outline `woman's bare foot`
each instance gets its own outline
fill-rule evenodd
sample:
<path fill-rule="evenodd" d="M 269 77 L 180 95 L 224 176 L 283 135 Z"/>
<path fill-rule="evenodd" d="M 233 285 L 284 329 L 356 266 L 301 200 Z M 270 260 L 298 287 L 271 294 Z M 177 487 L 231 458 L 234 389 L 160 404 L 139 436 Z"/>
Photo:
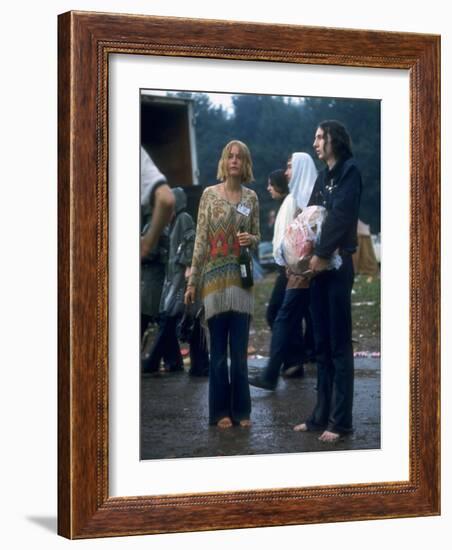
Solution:
<path fill-rule="evenodd" d="M 251 425 L 251 420 L 247 419 L 244 419 L 239 422 L 240 427 L 247 428 L 249 428 Z"/>
<path fill-rule="evenodd" d="M 223 429 L 227 429 L 232 427 L 232 420 L 228 417 L 224 417 L 217 422 L 217 427 Z"/>
<path fill-rule="evenodd" d="M 318 439 L 319 439 L 319 441 L 332 443 L 338 441 L 340 438 L 340 434 L 326 430 L 325 430 Z"/>
<path fill-rule="evenodd" d="M 307 427 L 306 423 L 302 423 L 294 426 L 293 430 L 299 432 L 306 432 L 308 431 L 308 427 Z"/>

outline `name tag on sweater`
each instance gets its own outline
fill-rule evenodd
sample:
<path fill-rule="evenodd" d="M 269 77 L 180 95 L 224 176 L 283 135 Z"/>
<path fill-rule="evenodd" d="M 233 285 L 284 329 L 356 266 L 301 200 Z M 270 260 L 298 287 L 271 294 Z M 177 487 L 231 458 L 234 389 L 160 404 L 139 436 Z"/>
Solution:
<path fill-rule="evenodd" d="M 249 216 L 251 211 L 251 209 L 243 204 L 242 203 L 238 203 L 236 208 L 238 213 L 239 213 L 245 216 Z"/>

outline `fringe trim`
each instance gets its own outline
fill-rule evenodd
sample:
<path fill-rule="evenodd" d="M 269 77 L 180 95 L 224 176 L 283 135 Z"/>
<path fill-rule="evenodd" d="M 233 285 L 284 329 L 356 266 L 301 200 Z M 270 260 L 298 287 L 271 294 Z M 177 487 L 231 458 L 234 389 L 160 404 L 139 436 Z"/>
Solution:
<path fill-rule="evenodd" d="M 218 314 L 228 311 L 235 311 L 248 314 L 252 316 L 254 311 L 254 298 L 253 291 L 234 286 L 224 289 L 219 292 L 211 293 L 204 298 L 205 320 L 206 320 Z"/>

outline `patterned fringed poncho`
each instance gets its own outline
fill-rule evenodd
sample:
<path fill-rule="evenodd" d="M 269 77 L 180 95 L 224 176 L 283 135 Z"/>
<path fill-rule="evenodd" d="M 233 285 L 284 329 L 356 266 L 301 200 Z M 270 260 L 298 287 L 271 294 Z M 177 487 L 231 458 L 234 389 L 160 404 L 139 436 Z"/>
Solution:
<path fill-rule="evenodd" d="M 240 249 L 237 234 L 240 228 L 252 235 L 252 247 L 256 247 L 260 240 L 259 223 L 259 206 L 256 192 L 242 186 L 242 195 L 241 204 L 250 209 L 250 216 L 243 216 L 237 212 L 236 206 L 227 201 L 215 187 L 209 187 L 204 190 L 199 207 L 191 275 L 189 284 L 196 286 L 201 295 L 204 304 L 206 320 L 222 312 L 231 311 L 253 314 L 254 301 L 252 288 L 247 290 L 241 286 L 240 271 L 238 260 Z"/>

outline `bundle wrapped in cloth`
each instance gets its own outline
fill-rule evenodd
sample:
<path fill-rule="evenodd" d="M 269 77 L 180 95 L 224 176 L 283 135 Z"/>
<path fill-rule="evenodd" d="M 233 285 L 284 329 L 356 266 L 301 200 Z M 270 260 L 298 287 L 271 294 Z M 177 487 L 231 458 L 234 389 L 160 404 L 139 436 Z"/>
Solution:
<path fill-rule="evenodd" d="M 309 263 L 313 254 L 315 245 L 320 237 L 321 229 L 327 213 L 325 208 L 321 206 L 311 206 L 303 209 L 303 210 L 286 229 L 285 234 L 277 254 L 284 264 L 288 266 L 294 274 L 310 276 Z M 339 269 L 342 263 L 342 260 L 339 254 L 336 252 L 332 255 L 328 269 Z"/>

